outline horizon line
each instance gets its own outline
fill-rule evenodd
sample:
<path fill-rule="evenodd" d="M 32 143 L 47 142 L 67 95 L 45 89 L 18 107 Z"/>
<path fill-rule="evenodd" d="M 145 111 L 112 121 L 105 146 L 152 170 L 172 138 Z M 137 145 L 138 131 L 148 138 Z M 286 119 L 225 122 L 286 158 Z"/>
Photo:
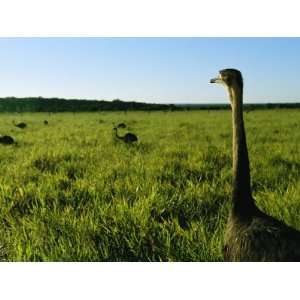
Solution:
<path fill-rule="evenodd" d="M 73 97 L 67 98 L 56 96 L 47 97 L 43 96 L 24 96 L 20 97 L 12 96 L 4 96 L 0 98 L 1 99 L 7 99 L 11 98 L 16 99 L 24 99 L 28 98 L 39 99 L 37 98 L 46 99 L 59 99 L 66 100 L 99 101 L 104 101 L 111 102 L 115 101 L 130 102 L 134 102 L 151 104 L 180 105 L 200 105 L 213 104 L 217 105 L 224 104 L 229 104 L 229 100 L 199 100 L 184 102 L 186 101 L 162 101 L 156 102 L 158 101 L 131 99 L 126 99 L 126 100 L 119 98 L 110 99 L 90 98 L 81 98 L 83 97 L 77 98 Z M 286 103 L 291 104 L 296 103 L 300 104 L 300 99 L 298 100 L 244 100 L 242 104 L 284 104 Z"/>

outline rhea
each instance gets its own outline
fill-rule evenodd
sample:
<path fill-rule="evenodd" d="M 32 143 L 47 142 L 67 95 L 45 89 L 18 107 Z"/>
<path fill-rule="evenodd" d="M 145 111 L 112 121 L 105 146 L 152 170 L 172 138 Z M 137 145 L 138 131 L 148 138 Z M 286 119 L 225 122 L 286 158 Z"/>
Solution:
<path fill-rule="evenodd" d="M 261 211 L 256 205 L 252 196 L 251 187 L 249 162 L 245 130 L 243 118 L 243 80 L 240 71 L 233 69 L 224 69 L 219 72 L 219 76 L 215 79 L 211 79 L 210 83 L 219 83 L 225 86 L 228 92 L 232 111 L 232 141 L 233 177 L 232 206 L 225 231 L 223 252 L 225 260 L 230 261 L 300 261 L 300 232 Z"/>
<path fill-rule="evenodd" d="M 115 127 L 113 128 L 115 132 L 117 138 L 122 140 L 126 143 L 128 143 L 137 142 L 138 140 L 138 139 L 136 135 L 132 133 L 127 133 L 123 136 L 119 136 L 117 130 L 119 128 Z"/>
<path fill-rule="evenodd" d="M 14 139 L 10 136 L 4 135 L 5 136 L 0 136 L 0 144 L 9 145 L 14 143 Z"/>
<path fill-rule="evenodd" d="M 19 127 L 17 128 L 23 129 L 27 127 L 27 124 L 23 122 L 19 123 L 15 123 L 15 121 L 13 121 L 14 126 Z"/>

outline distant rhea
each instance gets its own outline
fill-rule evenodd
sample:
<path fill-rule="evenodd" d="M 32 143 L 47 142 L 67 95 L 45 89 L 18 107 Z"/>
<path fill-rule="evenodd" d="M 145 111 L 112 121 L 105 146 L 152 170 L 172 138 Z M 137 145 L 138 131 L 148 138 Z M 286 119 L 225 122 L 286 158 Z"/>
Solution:
<path fill-rule="evenodd" d="M 48 125 L 48 121 L 46 120 L 44 120 L 44 125 Z"/>
<path fill-rule="evenodd" d="M 27 124 L 23 122 L 19 123 L 15 123 L 15 121 L 13 121 L 13 125 L 16 127 L 19 127 L 17 128 L 23 129 L 27 127 Z"/>
<path fill-rule="evenodd" d="M 3 135 L 5 136 L 0 136 L 0 144 L 7 145 L 13 144 L 15 142 L 13 138 L 11 136 Z"/>
<path fill-rule="evenodd" d="M 123 136 L 119 136 L 117 131 L 118 129 L 119 128 L 115 127 L 113 129 L 115 132 L 117 138 L 122 140 L 126 143 L 128 143 L 137 142 L 138 140 L 137 136 L 135 134 L 131 133 L 127 133 Z"/>

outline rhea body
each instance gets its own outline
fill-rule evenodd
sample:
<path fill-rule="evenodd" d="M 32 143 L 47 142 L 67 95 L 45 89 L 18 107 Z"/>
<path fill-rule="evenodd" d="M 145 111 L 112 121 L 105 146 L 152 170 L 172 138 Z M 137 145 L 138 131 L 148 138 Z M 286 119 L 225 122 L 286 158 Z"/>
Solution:
<path fill-rule="evenodd" d="M 5 136 L 0 136 L 0 144 L 7 145 L 9 145 L 14 143 L 14 139 L 10 136 L 4 135 Z"/>
<path fill-rule="evenodd" d="M 13 121 L 14 126 L 19 128 L 22 129 L 26 128 L 27 126 L 27 124 L 23 122 L 19 123 L 15 123 L 15 121 Z"/>
<path fill-rule="evenodd" d="M 123 136 L 119 136 L 117 130 L 119 129 L 116 127 L 114 127 L 114 130 L 117 138 L 122 140 L 126 143 L 128 143 L 137 142 L 138 140 L 138 139 L 136 135 L 132 133 L 127 133 Z"/>
<path fill-rule="evenodd" d="M 244 123 L 243 116 L 243 80 L 240 71 L 233 69 L 220 70 L 218 77 L 211 80 L 211 83 L 219 83 L 225 86 L 228 92 L 232 110 L 232 157 L 233 161 L 232 202 L 232 207 L 225 232 L 223 253 L 225 260 L 230 261 L 300 261 L 300 232 L 288 226 L 282 222 L 262 212 L 256 205 L 251 192 L 251 184 L 249 162 Z"/>

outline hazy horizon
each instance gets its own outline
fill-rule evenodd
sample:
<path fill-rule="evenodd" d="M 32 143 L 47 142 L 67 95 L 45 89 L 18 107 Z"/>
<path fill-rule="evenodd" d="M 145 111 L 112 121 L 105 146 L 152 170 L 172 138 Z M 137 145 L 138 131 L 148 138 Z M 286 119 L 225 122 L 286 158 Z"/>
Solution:
<path fill-rule="evenodd" d="M 191 104 L 214 103 L 228 103 L 227 96 L 223 88 L 209 84 L 209 80 L 217 75 L 220 69 L 231 67 L 241 70 L 244 78 L 244 103 L 253 103 L 300 102 L 300 86 L 298 80 L 300 76 L 300 61 L 298 57 L 300 50 L 300 38 L 0 38 L 1 85 L 0 97 L 50 97 L 107 100 L 120 99 L 124 101 L 137 101 L 151 103 L 186 103 Z"/>
<path fill-rule="evenodd" d="M 205 101 L 196 101 L 192 102 L 180 101 L 172 101 L 174 102 L 160 100 L 158 101 L 152 100 L 154 101 L 144 101 L 137 99 L 130 99 L 130 100 L 115 98 L 117 99 L 94 99 L 88 98 L 90 99 L 82 98 L 72 98 L 54 97 L 32 96 L 17 97 L 13 96 L 9 96 L 5 97 L 0 97 L 0 99 L 11 98 L 19 99 L 28 98 L 34 98 L 55 99 L 73 100 L 98 101 L 111 101 L 118 100 L 126 102 L 137 102 L 151 104 L 161 104 L 172 105 L 170 104 L 179 105 L 208 105 L 212 104 L 217 105 L 230 104 L 228 100 L 222 100 L 224 101 L 217 100 Z M 264 100 L 260 101 L 244 101 L 244 104 L 291 104 L 295 103 L 296 104 L 300 104 L 300 100 L 277 101 L 267 101 L 269 100 Z"/>

